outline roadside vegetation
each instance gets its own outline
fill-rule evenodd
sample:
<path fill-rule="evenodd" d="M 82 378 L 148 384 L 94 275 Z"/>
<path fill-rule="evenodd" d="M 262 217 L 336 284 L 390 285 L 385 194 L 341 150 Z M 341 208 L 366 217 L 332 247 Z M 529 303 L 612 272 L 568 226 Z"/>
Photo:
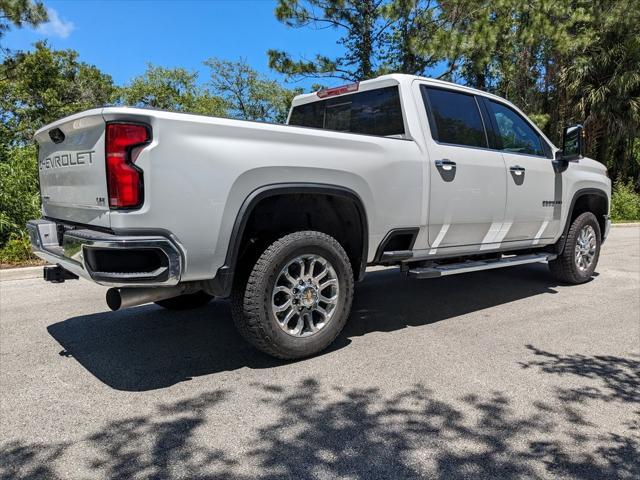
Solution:
<path fill-rule="evenodd" d="M 527 113 L 557 145 L 561 143 L 562 128 L 569 123 L 584 123 L 589 156 L 606 165 L 615 183 L 611 212 L 614 221 L 640 221 L 640 0 L 611 0 L 536 2 L 513 0 L 277 0 L 274 15 L 288 28 L 333 29 L 340 35 L 338 43 L 344 47 L 344 54 L 334 58 L 310 52 L 302 60 L 285 51 L 267 50 L 271 69 L 281 74 L 283 82 L 274 81 L 255 70 L 243 60 L 203 59 L 210 72 L 202 79 L 197 72 L 148 64 L 145 72 L 123 85 L 116 85 L 110 75 L 82 61 L 77 51 L 52 49 L 46 42 L 38 42 L 30 51 L 10 51 L 2 44 L 4 32 L 10 29 L 38 25 L 48 20 L 42 2 L 30 0 L 0 0 L 0 120 L 0 264 L 18 264 L 32 261 L 24 228 L 25 220 L 40 216 L 36 151 L 31 137 L 40 126 L 77 111 L 104 105 L 130 105 L 270 122 L 285 122 L 291 98 L 303 90 L 286 86 L 303 77 L 317 80 L 316 88 L 371 78 L 383 73 L 396 72 L 433 76 L 487 90 L 513 101 Z"/>
<path fill-rule="evenodd" d="M 640 222 L 640 194 L 634 188 L 633 183 L 618 181 L 614 186 L 612 194 L 611 212 L 611 217 L 614 222 Z"/>

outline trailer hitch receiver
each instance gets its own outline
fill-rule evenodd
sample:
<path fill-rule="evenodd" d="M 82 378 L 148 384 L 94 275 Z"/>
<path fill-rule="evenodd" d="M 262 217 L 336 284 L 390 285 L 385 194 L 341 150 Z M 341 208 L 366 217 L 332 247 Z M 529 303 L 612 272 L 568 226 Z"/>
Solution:
<path fill-rule="evenodd" d="M 43 272 L 44 280 L 54 283 L 62 283 L 68 280 L 77 280 L 79 277 L 73 273 L 65 269 L 59 265 L 54 266 L 45 266 Z"/>

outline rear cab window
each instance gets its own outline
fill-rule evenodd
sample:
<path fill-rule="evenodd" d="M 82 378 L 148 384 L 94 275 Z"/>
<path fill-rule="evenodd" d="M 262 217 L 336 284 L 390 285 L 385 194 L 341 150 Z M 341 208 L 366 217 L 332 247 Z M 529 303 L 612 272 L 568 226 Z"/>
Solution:
<path fill-rule="evenodd" d="M 342 95 L 293 107 L 288 124 L 294 126 L 302 126 L 344 132 L 381 136 L 397 136 L 404 135 L 405 131 L 398 86 L 390 86 L 346 95 Z"/>

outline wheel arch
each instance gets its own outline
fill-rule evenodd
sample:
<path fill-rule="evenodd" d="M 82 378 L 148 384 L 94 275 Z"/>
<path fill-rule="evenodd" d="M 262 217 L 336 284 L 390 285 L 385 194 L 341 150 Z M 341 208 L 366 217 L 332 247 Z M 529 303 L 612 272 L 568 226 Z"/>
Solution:
<path fill-rule="evenodd" d="M 581 214 L 588 211 L 594 213 L 597 219 L 601 231 L 601 235 L 605 233 L 607 217 L 609 210 L 609 198 L 605 191 L 597 188 L 584 188 L 576 191 L 572 198 L 562 234 L 556 245 L 556 249 L 558 254 L 562 253 L 564 249 L 568 232 L 571 225 L 575 219 Z"/>
<path fill-rule="evenodd" d="M 367 264 L 368 248 L 368 222 L 363 200 L 356 192 L 349 188 L 337 185 L 308 182 L 288 182 L 262 186 L 251 192 L 242 203 L 234 221 L 223 266 L 217 270 L 215 278 L 209 281 L 210 290 L 215 296 L 225 297 L 230 294 L 234 276 L 238 267 L 238 262 L 243 244 L 246 240 L 245 235 L 252 214 L 261 203 L 273 197 L 291 195 L 314 195 L 340 198 L 352 202 L 358 214 L 360 235 L 358 242 L 360 246 L 359 265 L 353 265 L 354 275 L 357 279 L 362 278 Z"/>

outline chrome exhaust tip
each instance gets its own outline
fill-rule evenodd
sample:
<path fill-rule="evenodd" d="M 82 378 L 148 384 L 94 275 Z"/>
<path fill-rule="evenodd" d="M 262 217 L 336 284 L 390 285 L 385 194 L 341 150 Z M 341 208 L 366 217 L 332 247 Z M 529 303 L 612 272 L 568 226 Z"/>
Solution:
<path fill-rule="evenodd" d="M 120 309 L 122 304 L 122 299 L 118 288 L 112 288 L 107 291 L 106 296 L 106 301 L 108 306 L 112 311 L 116 311 Z"/>
<path fill-rule="evenodd" d="M 107 291 L 106 296 L 106 301 L 109 308 L 114 311 L 167 299 L 175 297 L 187 293 L 191 293 L 194 289 L 186 287 L 182 285 L 172 287 L 138 288 L 112 288 Z"/>

